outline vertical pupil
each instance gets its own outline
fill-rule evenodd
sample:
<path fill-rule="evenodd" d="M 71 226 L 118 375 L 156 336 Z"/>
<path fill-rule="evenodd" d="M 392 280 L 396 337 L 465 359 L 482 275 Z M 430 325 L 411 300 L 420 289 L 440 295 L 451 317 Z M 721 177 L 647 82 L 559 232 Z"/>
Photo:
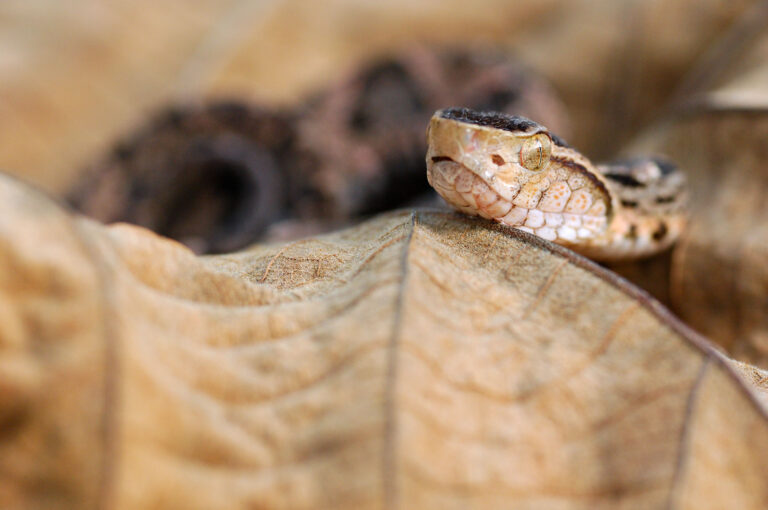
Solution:
<path fill-rule="evenodd" d="M 536 171 L 542 168 L 545 164 L 545 158 L 548 157 L 544 150 L 545 145 L 543 142 L 541 137 L 536 136 L 531 138 L 530 138 L 525 142 L 520 154 L 521 162 L 528 170 Z"/>
<path fill-rule="evenodd" d="M 531 155 L 530 153 L 530 158 L 532 165 L 536 168 L 541 167 L 542 153 L 542 146 L 540 140 L 534 139 L 533 141 Z"/>

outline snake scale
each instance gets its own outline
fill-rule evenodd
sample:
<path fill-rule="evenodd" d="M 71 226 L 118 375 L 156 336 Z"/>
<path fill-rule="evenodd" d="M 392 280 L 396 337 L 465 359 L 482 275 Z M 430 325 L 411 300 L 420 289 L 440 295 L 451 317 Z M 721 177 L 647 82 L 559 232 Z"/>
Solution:
<path fill-rule="evenodd" d="M 539 124 L 526 118 L 497 112 L 481 112 L 465 108 L 447 108 L 434 113 L 428 127 L 427 176 L 430 184 L 453 207 L 466 214 L 479 216 L 532 233 L 570 248 L 595 260 L 612 261 L 650 256 L 670 247 L 685 227 L 687 194 L 684 174 L 675 165 L 661 158 L 641 158 L 597 165 Z"/>

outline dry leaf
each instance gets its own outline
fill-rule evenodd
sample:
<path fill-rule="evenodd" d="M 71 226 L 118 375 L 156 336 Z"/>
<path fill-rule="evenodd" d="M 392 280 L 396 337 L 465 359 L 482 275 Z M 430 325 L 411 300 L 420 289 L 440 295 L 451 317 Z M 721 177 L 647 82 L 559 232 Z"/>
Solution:
<path fill-rule="evenodd" d="M 768 191 L 768 174 L 765 163 L 768 153 L 768 68 L 765 57 L 768 52 L 768 32 L 764 32 L 741 51 L 729 53 L 731 58 L 712 71 L 708 85 L 715 88 L 686 97 L 687 101 L 650 130 L 632 149 L 636 152 L 662 152 L 670 155 L 688 174 L 693 196 L 691 220 L 686 234 L 674 252 L 670 292 L 672 305 L 687 323 L 723 346 L 731 356 L 764 368 L 768 366 L 768 272 L 765 262 L 768 257 L 768 212 L 765 198 Z M 761 23 L 768 24 L 768 4 L 763 4 Z"/>
<path fill-rule="evenodd" d="M 466 46 L 470 41 L 502 45 L 552 81 L 571 109 L 576 133 L 571 142 L 593 156 L 611 155 L 625 137 L 653 116 L 696 60 L 758 0 L 659 0 L 642 2 L 609 0 L 429 1 L 360 2 L 356 0 L 294 0 L 247 2 L 236 0 L 176 0 L 48 1 L 4 0 L 0 4 L 0 77 L 0 167 L 55 192 L 68 189 L 82 170 L 120 136 L 140 125 L 148 112 L 182 99 L 221 96 L 291 104 L 361 61 L 418 41 Z"/>
<path fill-rule="evenodd" d="M 694 172 L 695 207 L 688 231 L 677 249 L 673 266 L 671 294 L 674 306 L 687 322 L 719 343 L 734 357 L 764 367 L 768 366 L 768 274 L 765 262 L 768 255 L 768 210 L 765 205 L 768 176 L 763 165 L 768 152 L 765 142 L 768 137 L 768 112 L 730 111 L 709 111 L 681 118 L 670 135 L 669 144 L 680 144 L 671 150 L 683 165 Z"/>
<path fill-rule="evenodd" d="M 585 260 L 528 234 L 445 213 L 408 211 L 384 215 L 349 230 L 289 244 L 258 246 L 236 254 L 197 258 L 180 245 L 133 226 L 106 227 L 66 213 L 41 194 L 4 177 L 0 181 L 0 421 L 0 507 L 13 509 L 116 508 L 212 509 L 219 508 L 629 508 L 764 509 L 768 503 L 768 414 L 725 358 L 640 291 Z"/>

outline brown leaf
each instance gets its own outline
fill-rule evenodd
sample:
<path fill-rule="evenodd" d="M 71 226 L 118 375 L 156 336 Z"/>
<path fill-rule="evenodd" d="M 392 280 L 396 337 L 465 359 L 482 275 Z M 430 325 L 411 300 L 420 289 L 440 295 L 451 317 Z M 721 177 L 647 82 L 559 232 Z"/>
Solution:
<path fill-rule="evenodd" d="M 573 113 L 575 137 L 569 141 L 592 156 L 612 155 L 620 139 L 652 118 L 694 61 L 757 0 L 660 0 L 641 2 L 606 0 L 539 0 L 415 3 L 403 0 L 380 2 L 297 0 L 246 2 L 235 0 L 167 1 L 127 0 L 77 2 L 8 0 L 0 1 L 0 26 L 4 49 L 0 64 L 0 166 L 49 190 L 62 191 L 69 188 L 80 171 L 115 140 L 141 123 L 148 112 L 183 99 L 221 96 L 292 104 L 363 60 L 401 48 L 415 41 L 466 47 L 469 38 L 508 48 L 553 83 Z"/>
<path fill-rule="evenodd" d="M 36 192 L 6 178 L 0 179 L 0 392 L 0 503 L 3 508 L 364 508 L 766 508 L 768 414 L 725 358 L 640 291 L 584 259 L 527 234 L 445 213 L 409 210 L 381 216 L 352 229 L 289 244 L 256 246 L 238 254 L 197 258 L 180 245 L 133 226 L 106 227 L 66 213 Z"/>
<path fill-rule="evenodd" d="M 687 172 L 692 190 L 692 209 L 689 228 L 673 255 L 670 292 L 672 307 L 692 326 L 720 344 L 735 358 L 763 367 L 768 366 L 768 275 L 765 263 L 768 253 L 768 211 L 765 198 L 768 191 L 768 173 L 765 166 L 768 150 L 768 68 L 764 56 L 768 50 L 768 33 L 763 30 L 756 39 L 730 56 L 710 78 L 712 89 L 691 96 L 633 147 L 636 152 L 656 151 L 668 154 Z M 762 27 L 768 26 L 768 5 L 763 4 L 761 17 Z"/>
<path fill-rule="evenodd" d="M 765 195 L 768 188 L 768 174 L 764 170 L 764 162 L 768 154 L 765 143 L 768 136 L 768 116 L 765 112 L 715 111 L 692 115 L 677 124 L 670 143 L 679 143 L 679 161 L 695 172 L 695 205 L 689 229 L 675 256 L 671 293 L 674 305 L 688 322 L 723 345 L 732 356 L 764 367 L 768 365 L 768 304 L 765 299 L 768 289 L 768 274 L 765 263 L 768 252 L 768 210 L 765 206 Z"/>

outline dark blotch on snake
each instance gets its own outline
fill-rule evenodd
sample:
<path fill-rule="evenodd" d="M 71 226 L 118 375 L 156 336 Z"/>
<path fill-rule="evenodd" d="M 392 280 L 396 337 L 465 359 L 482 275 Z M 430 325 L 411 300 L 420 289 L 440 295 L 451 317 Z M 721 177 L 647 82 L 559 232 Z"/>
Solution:
<path fill-rule="evenodd" d="M 451 107 L 442 110 L 440 114 L 442 118 L 464 122 L 471 124 L 503 130 L 511 132 L 520 131 L 531 133 L 542 132 L 547 133 L 555 144 L 564 147 L 570 147 L 562 138 L 548 132 L 548 130 L 539 124 L 527 118 L 494 111 L 477 111 L 469 108 L 457 107 Z"/>
<path fill-rule="evenodd" d="M 499 112 L 481 112 L 467 108 L 456 107 L 452 107 L 442 110 L 441 117 L 448 119 L 472 124 L 487 127 L 509 131 L 531 131 L 536 129 L 544 131 L 543 127 L 531 120 L 523 117 L 515 116 Z"/>
<path fill-rule="evenodd" d="M 603 182 L 596 177 L 582 165 L 567 158 L 551 156 L 551 161 L 569 168 L 579 173 L 589 180 L 593 185 L 602 191 L 606 196 L 610 196 L 610 194 Z M 610 214 L 610 204 L 609 207 L 609 216 Z"/>
<path fill-rule="evenodd" d="M 387 60 L 380 63 L 366 70 L 360 82 L 361 91 L 351 113 L 350 123 L 352 128 L 358 132 L 376 129 L 378 125 L 396 124 L 415 115 L 426 108 L 426 101 L 415 84 L 407 68 L 399 62 Z"/>
<path fill-rule="evenodd" d="M 659 196 L 655 198 L 655 202 L 658 204 L 667 204 L 672 203 L 676 200 L 674 196 Z"/>
<path fill-rule="evenodd" d="M 632 176 L 627 174 L 605 173 L 604 176 L 609 179 L 627 187 L 643 187 L 644 185 L 639 181 Z"/>
<path fill-rule="evenodd" d="M 560 137 L 554 134 L 550 133 L 550 136 L 552 140 L 556 145 L 567 148 L 571 148 L 571 146 L 565 141 Z"/>

